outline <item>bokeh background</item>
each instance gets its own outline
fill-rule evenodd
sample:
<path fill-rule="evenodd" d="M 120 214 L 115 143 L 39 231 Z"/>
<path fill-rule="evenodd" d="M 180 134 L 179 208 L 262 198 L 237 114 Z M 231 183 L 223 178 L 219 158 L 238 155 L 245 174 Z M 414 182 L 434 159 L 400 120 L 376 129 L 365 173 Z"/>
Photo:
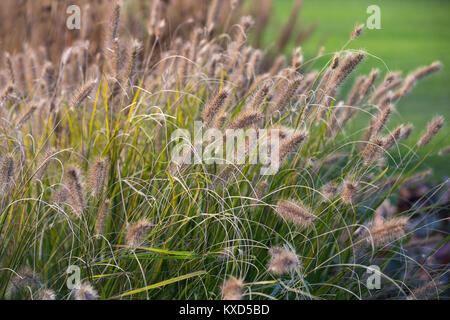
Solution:
<path fill-rule="evenodd" d="M 424 154 L 431 150 L 435 150 L 450 144 L 450 1 L 446 0 L 339 0 L 304 0 L 299 16 L 298 25 L 307 28 L 315 23 L 315 31 L 307 41 L 302 44 L 306 57 L 315 57 L 320 46 L 325 46 L 325 52 L 330 54 L 325 59 L 329 59 L 334 51 L 340 50 L 348 40 L 349 35 L 357 23 L 365 23 L 369 15 L 366 11 L 369 5 L 378 5 L 381 10 L 381 30 L 364 30 L 363 35 L 349 45 L 348 49 L 365 49 L 370 55 L 361 66 L 358 73 L 363 72 L 368 73 L 373 68 L 379 68 L 382 74 L 390 70 L 402 70 L 404 75 L 420 66 L 439 60 L 445 65 L 439 73 L 422 80 L 413 90 L 411 94 L 397 103 L 396 119 L 389 124 L 393 127 L 400 122 L 411 122 L 417 127 L 410 141 L 411 146 L 432 117 L 438 114 L 443 115 L 447 122 L 446 126 L 435 139 L 432 144 L 423 150 L 418 150 L 419 154 Z M 264 40 L 267 45 L 272 44 L 276 38 L 282 25 L 289 16 L 294 0 L 274 0 L 275 17 L 271 20 L 269 29 Z M 439 180 L 450 175 L 450 155 L 440 156 L 435 152 L 426 160 L 427 165 L 434 168 L 434 178 Z M 347 84 L 347 88 L 354 83 L 350 80 Z"/>

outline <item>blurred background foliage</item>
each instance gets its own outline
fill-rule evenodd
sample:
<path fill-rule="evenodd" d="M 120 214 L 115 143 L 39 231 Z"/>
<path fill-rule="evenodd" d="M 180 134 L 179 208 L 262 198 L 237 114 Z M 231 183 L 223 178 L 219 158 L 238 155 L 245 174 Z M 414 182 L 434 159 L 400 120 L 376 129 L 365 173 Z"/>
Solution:
<path fill-rule="evenodd" d="M 429 147 L 419 151 L 423 153 L 443 147 L 450 143 L 450 127 L 448 123 L 450 119 L 450 0 L 410 0 L 406 1 L 398 0 L 346 0 L 342 1 L 330 0 L 304 0 L 297 23 L 301 31 L 311 27 L 315 29 L 307 41 L 301 44 L 307 60 L 316 55 L 320 47 L 324 45 L 326 55 L 321 59 L 310 61 L 318 68 L 332 57 L 332 53 L 341 49 L 346 43 L 351 32 L 357 23 L 366 23 L 368 16 L 367 7 L 374 4 L 379 6 L 381 11 L 381 29 L 370 30 L 366 28 L 361 36 L 349 45 L 348 49 L 364 49 L 370 54 L 359 68 L 359 73 L 369 73 L 372 68 L 379 68 L 382 74 L 391 70 L 402 70 L 404 76 L 418 67 L 439 60 L 444 64 L 443 70 L 419 83 L 410 94 L 398 103 L 395 121 L 391 121 L 390 126 L 394 127 L 400 123 L 411 122 L 417 127 L 410 141 L 415 141 L 432 117 L 438 114 L 445 116 L 447 124 Z M 295 0 L 274 0 L 274 13 L 264 37 L 264 43 L 269 46 L 276 42 L 280 27 L 288 19 Z M 435 152 L 427 161 L 427 165 L 434 168 L 434 179 L 440 180 L 450 174 L 449 167 L 450 155 L 439 156 Z M 292 40 L 286 50 L 290 53 L 296 43 Z M 365 126 L 367 122 L 356 123 L 357 128 Z M 346 83 L 348 89 L 354 82 L 350 80 Z M 346 96 L 346 90 L 342 90 L 342 96 Z"/>

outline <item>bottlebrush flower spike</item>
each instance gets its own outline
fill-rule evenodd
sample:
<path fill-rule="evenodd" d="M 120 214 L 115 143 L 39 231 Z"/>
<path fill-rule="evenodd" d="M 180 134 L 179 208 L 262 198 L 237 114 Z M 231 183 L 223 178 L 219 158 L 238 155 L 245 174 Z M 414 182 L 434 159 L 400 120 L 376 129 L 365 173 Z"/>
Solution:
<path fill-rule="evenodd" d="M 287 274 L 299 268 L 300 264 L 299 260 L 296 254 L 283 248 L 277 247 L 272 247 L 269 251 L 271 258 L 268 269 L 271 272 L 277 275 Z"/>
<path fill-rule="evenodd" d="M 287 221 L 301 227 L 308 227 L 314 222 L 315 216 L 310 209 L 300 204 L 291 201 L 283 200 L 278 201 L 276 206 L 275 211 L 278 215 Z"/>
<path fill-rule="evenodd" d="M 144 219 L 128 226 L 126 237 L 126 241 L 129 247 L 133 249 L 134 249 L 140 246 L 144 241 L 148 234 L 150 229 L 153 225 L 153 224 L 148 221 Z"/>
<path fill-rule="evenodd" d="M 232 277 L 231 277 L 226 281 L 224 283 L 222 289 L 222 294 L 223 300 L 242 300 L 243 292 L 243 281 L 239 279 Z"/>
<path fill-rule="evenodd" d="M 75 300 L 96 300 L 100 297 L 99 296 L 96 290 L 89 283 L 85 282 L 80 285 L 80 288 L 76 289 L 75 290 L 74 294 Z"/>

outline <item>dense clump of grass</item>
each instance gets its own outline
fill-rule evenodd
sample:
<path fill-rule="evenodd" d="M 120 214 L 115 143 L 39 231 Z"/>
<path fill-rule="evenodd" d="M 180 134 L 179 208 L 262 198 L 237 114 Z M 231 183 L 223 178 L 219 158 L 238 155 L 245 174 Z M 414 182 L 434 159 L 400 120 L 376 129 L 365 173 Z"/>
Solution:
<path fill-rule="evenodd" d="M 34 73 L 25 73 L 21 89 L 16 82 L 22 71 L 14 67 L 15 57 L 7 56 L 2 99 L 0 180 L 2 191 L 0 202 L 0 297 L 79 299 L 115 298 L 188 299 L 258 299 L 263 298 L 288 299 L 410 298 L 430 289 L 418 289 L 415 275 L 405 280 L 402 272 L 411 264 L 418 270 L 425 267 L 403 253 L 402 244 L 414 230 L 408 219 L 415 211 L 397 212 L 394 217 L 376 213 L 403 183 L 424 178 L 416 174 L 423 160 L 402 146 L 412 127 L 406 125 L 393 132 L 387 130 L 386 125 L 398 99 L 407 94 L 418 79 L 439 69 L 437 63 L 412 73 L 396 93 L 392 84 L 401 76 L 389 74 L 377 84 L 378 71 L 359 79 L 347 102 L 340 102 L 339 89 L 367 55 L 362 51 L 352 52 L 345 50 L 330 54 L 330 62 L 324 66 L 304 63 L 299 49 L 294 50 L 292 66 L 285 65 L 286 58 L 265 61 L 262 52 L 245 42 L 254 20 L 245 16 L 236 26 L 218 26 L 213 23 L 219 1 L 212 1 L 206 28 L 193 28 L 191 34 L 175 37 L 161 46 L 158 37 L 166 29 L 160 8 L 154 10 L 149 23 L 150 47 L 120 34 L 121 7 L 113 7 L 102 54 L 91 57 L 85 45 L 77 44 L 65 50 L 60 63 L 51 63 L 45 53 L 30 49 L 21 59 L 36 59 Z M 194 122 L 203 119 L 204 129 L 267 129 L 268 135 L 279 135 L 279 166 L 273 175 L 265 176 L 260 173 L 261 164 L 176 164 L 170 154 L 178 142 L 171 138 L 176 129 L 187 129 L 194 136 Z M 362 278 L 372 264 L 380 266 L 383 289 L 375 292 L 368 289 Z M 345 126 L 362 113 L 371 113 L 373 117 L 364 132 L 351 133 Z M 81 285 L 74 289 L 66 288 L 67 270 L 73 264 L 81 269 Z M 429 143 L 443 125 L 443 119 L 435 118 L 416 147 Z M 385 161 L 391 152 L 401 153 L 401 162 L 391 165 Z M 429 276 L 428 283 L 440 283 L 440 273 Z M 284 30 L 279 46 L 284 47 L 289 30 Z M 188 147 L 195 150 L 201 142 L 188 141 Z M 388 267 L 392 261 L 400 265 L 393 273 Z M 350 38 L 357 38 L 362 32 L 359 25 Z M 247 154 L 252 142 L 245 141 Z M 21 279 L 33 279 L 31 286 Z M 419 207 L 432 212 L 435 207 Z"/>

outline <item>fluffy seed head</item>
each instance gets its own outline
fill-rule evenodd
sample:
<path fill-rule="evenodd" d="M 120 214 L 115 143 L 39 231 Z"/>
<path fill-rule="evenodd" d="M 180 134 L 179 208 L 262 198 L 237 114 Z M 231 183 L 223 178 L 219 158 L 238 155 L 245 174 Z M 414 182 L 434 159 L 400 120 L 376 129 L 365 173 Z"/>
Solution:
<path fill-rule="evenodd" d="M 275 210 L 276 213 L 285 220 L 294 224 L 301 227 L 308 227 L 314 222 L 315 216 L 310 209 L 298 203 L 291 201 L 281 200 L 277 202 Z"/>
<path fill-rule="evenodd" d="M 359 24 L 361 25 L 356 26 L 352 33 L 350 37 L 351 40 L 353 40 L 360 36 L 362 31 L 364 27 L 364 24 Z"/>
<path fill-rule="evenodd" d="M 227 129 L 233 129 L 233 130 L 246 128 L 258 124 L 263 118 L 262 113 L 253 111 L 249 110 L 251 111 L 246 111 L 240 115 L 237 119 L 230 124 Z"/>
<path fill-rule="evenodd" d="M 16 127 L 16 129 L 20 129 L 33 115 L 36 110 L 37 110 L 37 106 L 35 105 L 30 106 L 27 111 L 21 116 L 17 122 Z"/>
<path fill-rule="evenodd" d="M 271 112 L 277 112 L 275 111 L 283 112 L 287 104 L 288 105 L 291 101 L 291 100 L 299 87 L 302 80 L 302 76 L 298 76 L 293 79 L 293 80 L 288 82 L 284 88 L 283 88 L 273 106 Z"/>
<path fill-rule="evenodd" d="M 316 71 L 312 71 L 306 75 L 304 79 L 301 83 L 297 92 L 304 95 L 308 93 L 309 89 L 310 91 L 311 89 L 314 84 L 314 83 L 318 76 L 318 72 Z"/>
<path fill-rule="evenodd" d="M 383 139 L 379 138 L 374 138 L 376 139 L 373 139 L 368 143 L 366 148 L 363 154 L 364 164 L 368 165 L 378 158 L 383 151 L 384 142 Z"/>
<path fill-rule="evenodd" d="M 254 24 L 254 19 L 250 16 L 243 16 L 240 21 L 240 24 L 242 28 L 244 33 L 246 33 Z M 234 0 L 233 2 L 239 2 L 235 0 Z"/>
<path fill-rule="evenodd" d="M 70 203 L 77 217 L 81 218 L 85 206 L 84 197 L 84 191 L 82 179 L 81 175 L 80 170 L 77 166 L 73 166 L 68 169 L 66 176 L 66 185 L 69 192 L 69 197 Z"/>
<path fill-rule="evenodd" d="M 224 283 L 222 289 L 222 296 L 223 300 L 240 300 L 242 299 L 243 291 L 243 281 L 239 279 L 233 278 L 235 277 L 231 277 L 226 281 Z"/>
<path fill-rule="evenodd" d="M 261 51 L 257 49 L 258 50 L 254 50 L 248 62 L 246 71 L 246 75 L 247 79 L 252 79 L 259 71 L 259 66 L 262 59 L 262 55 Z"/>
<path fill-rule="evenodd" d="M 306 133 L 302 131 L 298 132 L 296 132 L 292 134 L 284 140 L 282 142 L 279 149 L 279 159 L 280 166 L 282 163 L 289 153 L 293 152 L 306 138 Z"/>
<path fill-rule="evenodd" d="M 381 224 L 377 224 L 373 226 L 370 230 L 370 235 L 366 237 L 366 241 L 370 244 L 373 240 L 375 247 L 380 247 L 391 242 L 399 239 L 405 235 L 405 230 L 408 224 L 408 218 L 404 217 L 394 218 Z"/>
<path fill-rule="evenodd" d="M 228 115 L 225 111 L 222 115 L 218 116 L 216 120 L 214 122 L 213 128 L 218 129 L 224 128 L 223 127 L 228 119 Z"/>
<path fill-rule="evenodd" d="M 357 191 L 357 185 L 355 182 L 347 180 L 348 181 L 344 181 L 342 190 L 341 197 L 342 201 L 347 204 L 351 204 L 353 202 L 355 195 Z"/>
<path fill-rule="evenodd" d="M 301 47 L 297 47 L 294 51 L 292 59 L 292 67 L 295 69 L 297 69 L 302 65 L 303 61 L 302 49 Z"/>
<path fill-rule="evenodd" d="M 41 282 L 39 276 L 35 272 L 28 268 L 25 268 L 17 273 L 10 281 L 7 287 L 5 296 L 9 299 L 13 298 L 17 295 L 23 292 L 24 289 L 29 288 L 33 291 L 41 286 Z"/>
<path fill-rule="evenodd" d="M 414 75 L 416 79 L 420 79 L 433 73 L 440 71 L 442 68 L 442 63 L 439 61 L 435 61 L 429 66 L 424 67 L 420 68 L 414 72 Z"/>
<path fill-rule="evenodd" d="M 394 100 L 397 100 L 402 97 L 408 94 L 417 82 L 421 79 L 427 76 L 437 72 L 442 68 L 442 64 L 438 61 L 437 61 L 428 66 L 422 67 L 409 74 L 406 79 L 403 86 L 394 94 Z"/>
<path fill-rule="evenodd" d="M 377 69 L 373 69 L 365 81 L 361 86 L 359 94 L 359 102 L 364 100 L 372 86 L 378 77 L 379 73 L 379 70 Z"/>
<path fill-rule="evenodd" d="M 352 90 L 346 102 L 346 105 L 350 106 L 354 105 L 358 101 L 362 86 L 363 86 L 367 79 L 367 77 L 363 76 L 357 78 Z"/>
<path fill-rule="evenodd" d="M 269 250 L 271 257 L 268 268 L 270 272 L 271 272 L 277 275 L 287 274 L 299 268 L 300 264 L 298 257 L 295 253 L 279 247 L 274 247 Z"/>
<path fill-rule="evenodd" d="M 108 165 L 107 161 L 104 159 L 97 159 L 91 168 L 89 178 L 89 185 L 91 192 L 93 196 L 99 196 L 102 194 L 105 187 L 105 182 L 107 173 Z"/>
<path fill-rule="evenodd" d="M 332 62 L 330 66 L 331 69 L 336 69 L 339 65 L 339 55 L 340 54 L 336 53 L 333 58 Z"/>
<path fill-rule="evenodd" d="M 409 124 L 404 127 L 403 128 L 400 135 L 399 139 L 401 140 L 405 140 L 408 139 L 414 127 L 412 124 Z"/>
<path fill-rule="evenodd" d="M 393 106 L 389 105 L 381 110 L 378 114 L 374 121 L 373 125 L 370 129 L 371 135 L 373 137 L 377 136 L 382 130 L 385 126 L 391 115 L 393 111 Z"/>
<path fill-rule="evenodd" d="M 126 65 L 126 71 L 123 82 L 125 86 L 129 86 L 131 87 L 133 86 L 135 82 L 136 72 L 137 62 L 138 56 L 142 48 L 142 43 L 135 39 L 132 42 Z"/>
<path fill-rule="evenodd" d="M 424 146 L 430 142 L 437 134 L 444 124 L 444 119 L 442 116 L 438 116 L 434 118 L 431 121 L 428 126 L 425 134 L 421 137 L 417 143 L 417 146 L 421 147 Z"/>
<path fill-rule="evenodd" d="M 35 300 L 56 300 L 56 294 L 53 290 L 49 289 L 40 289 L 36 294 Z"/>
<path fill-rule="evenodd" d="M 389 150 L 390 149 L 399 141 L 401 136 L 404 129 L 404 125 L 400 125 L 386 137 L 383 140 L 383 147 L 385 150 Z"/>
<path fill-rule="evenodd" d="M 54 193 L 52 198 L 53 202 L 54 202 L 59 205 L 66 202 L 69 198 L 69 193 L 70 193 L 68 189 L 65 185 L 61 185 L 59 189 Z"/>
<path fill-rule="evenodd" d="M 75 289 L 74 296 L 76 300 L 96 300 L 100 297 L 99 296 L 97 292 L 89 283 L 85 282 L 83 283 L 82 283 L 78 289 Z"/>
<path fill-rule="evenodd" d="M 0 166 L 0 187 L 3 193 L 7 192 L 14 182 L 14 173 L 15 169 L 14 162 L 14 158 L 12 154 L 6 154 L 1 161 Z"/>
<path fill-rule="evenodd" d="M 265 83 L 257 90 L 248 106 L 248 109 L 251 110 L 258 111 L 261 105 L 263 104 L 264 100 L 267 96 L 270 88 L 268 83 Z"/>
<path fill-rule="evenodd" d="M 11 56 L 7 51 L 5 54 L 5 57 L 7 68 L 9 79 L 9 80 L 12 84 L 16 84 L 14 72 L 13 65 L 12 61 Z"/>
<path fill-rule="evenodd" d="M 111 17 L 110 32 L 109 36 L 111 41 L 114 39 L 116 39 L 118 35 L 118 28 L 120 19 L 121 7 L 119 3 L 117 2 L 112 12 Z"/>
<path fill-rule="evenodd" d="M 208 105 L 205 109 L 203 115 L 203 122 L 205 126 L 208 126 L 217 115 L 221 109 L 224 105 L 227 98 L 228 98 L 229 92 L 226 90 L 222 90 L 218 92 L 218 93 Z"/>
<path fill-rule="evenodd" d="M 90 93 L 96 85 L 97 81 L 95 79 L 89 81 L 81 87 L 78 91 L 73 97 L 69 105 L 70 110 L 71 109 L 75 109 L 80 106 L 83 101 L 88 97 Z"/>
<path fill-rule="evenodd" d="M 333 183 L 329 183 L 322 187 L 322 193 L 325 201 L 329 201 L 337 196 L 339 191 L 339 187 L 335 184 Z"/>
<path fill-rule="evenodd" d="M 102 204 L 98 213 L 95 225 L 95 231 L 97 235 L 103 235 L 105 231 L 106 226 L 108 217 L 110 204 L 110 199 L 106 199 Z"/>
<path fill-rule="evenodd" d="M 370 96 L 369 102 L 373 103 L 377 101 L 383 97 L 386 93 L 396 88 L 401 85 L 402 81 L 401 74 L 400 72 L 391 72 L 386 75 L 384 79 L 381 83 L 375 90 L 371 97 Z"/>
<path fill-rule="evenodd" d="M 260 199 L 261 199 L 264 197 L 268 184 L 267 180 L 262 180 L 257 186 L 255 190 L 256 195 L 256 199 L 253 199 L 252 201 L 252 205 L 258 205 Z"/>
<path fill-rule="evenodd" d="M 134 249 L 135 248 L 139 247 L 144 241 L 148 234 L 150 229 L 150 228 L 154 225 L 145 219 L 133 224 L 130 224 L 127 229 L 126 240 L 126 241 L 129 247 Z"/>
<path fill-rule="evenodd" d="M 366 53 L 360 52 L 355 53 L 355 54 L 347 56 L 344 60 L 339 66 L 339 67 L 330 82 L 330 83 L 333 87 L 337 87 L 344 82 L 344 81 L 364 58 Z"/>
<path fill-rule="evenodd" d="M 4 103 L 8 100 L 9 96 L 13 93 L 14 89 L 13 85 L 9 84 L 8 84 L 1 94 L 0 97 L 0 108 L 2 107 Z"/>

